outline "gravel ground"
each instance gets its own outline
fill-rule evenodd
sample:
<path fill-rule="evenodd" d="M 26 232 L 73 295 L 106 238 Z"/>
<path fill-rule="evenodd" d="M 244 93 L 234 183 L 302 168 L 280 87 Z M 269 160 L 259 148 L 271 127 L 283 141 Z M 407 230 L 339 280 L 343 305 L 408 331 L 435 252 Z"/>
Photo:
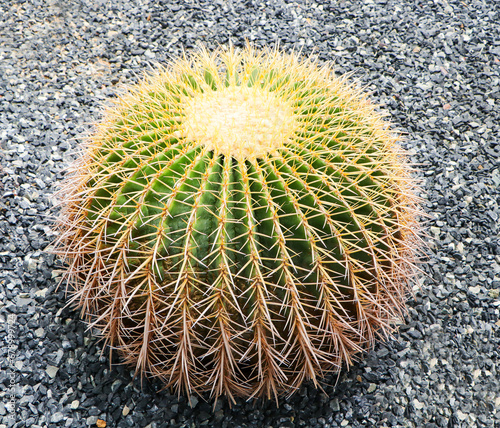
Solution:
<path fill-rule="evenodd" d="M 408 1 L 376 0 L 365 1 L 193 0 L 156 2 L 144 0 L 0 1 L 0 216 L 0 367 L 0 427 L 103 427 L 165 427 L 500 427 L 500 370 L 498 366 L 500 339 L 500 242 L 499 238 L 500 170 L 500 2 L 493 0 Z M 306 385 L 295 395 L 278 403 L 241 401 L 231 408 L 222 399 L 215 407 L 195 396 L 190 407 L 185 398 L 157 392 L 158 384 L 133 380 L 131 371 L 100 356 L 101 346 L 85 329 L 76 312 L 65 309 L 64 292 L 55 290 L 62 267 L 45 251 L 53 239 L 50 229 L 51 197 L 78 136 L 88 128 L 88 122 L 99 117 L 99 103 L 116 93 L 119 84 L 135 82 L 142 72 L 202 40 L 210 47 L 230 41 L 242 46 L 246 38 L 259 47 L 279 41 L 283 49 L 302 48 L 305 55 L 315 51 L 321 60 L 335 60 L 339 75 L 350 71 L 372 94 L 373 101 L 385 105 L 396 127 L 408 134 L 405 144 L 423 181 L 426 212 L 430 213 L 429 235 L 435 238 L 423 285 L 411 302 L 409 318 L 393 341 L 379 345 L 350 371 L 326 379 L 323 392 Z"/>

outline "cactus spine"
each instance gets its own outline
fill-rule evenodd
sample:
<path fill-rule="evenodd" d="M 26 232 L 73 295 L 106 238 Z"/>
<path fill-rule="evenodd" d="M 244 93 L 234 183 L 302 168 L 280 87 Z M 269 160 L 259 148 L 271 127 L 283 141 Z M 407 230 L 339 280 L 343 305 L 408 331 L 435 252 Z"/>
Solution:
<path fill-rule="evenodd" d="M 139 372 L 159 378 L 167 385 L 181 391 L 210 392 L 214 396 L 270 397 L 295 391 L 305 379 L 316 383 L 326 373 L 352 363 L 355 356 L 392 332 L 393 322 L 401 317 L 416 269 L 419 241 L 417 188 L 398 140 L 363 94 L 335 76 L 330 65 L 320 67 L 315 61 L 271 50 L 257 51 L 249 48 L 208 51 L 202 49 L 159 70 L 116 100 L 83 148 L 83 155 L 74 163 L 65 182 L 56 251 L 68 262 L 67 280 L 73 303 L 101 331 L 105 341 Z"/>

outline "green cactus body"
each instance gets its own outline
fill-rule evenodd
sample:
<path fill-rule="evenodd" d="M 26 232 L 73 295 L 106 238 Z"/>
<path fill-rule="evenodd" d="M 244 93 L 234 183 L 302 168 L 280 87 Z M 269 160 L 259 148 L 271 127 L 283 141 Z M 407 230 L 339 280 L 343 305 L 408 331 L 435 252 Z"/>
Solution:
<path fill-rule="evenodd" d="M 405 157 L 384 121 L 361 93 L 334 76 L 330 66 L 319 67 L 314 61 L 272 51 L 231 50 L 208 53 L 204 49 L 157 72 L 118 99 L 114 108 L 110 108 L 67 177 L 57 250 L 69 262 L 67 277 L 73 301 L 101 332 L 109 345 L 118 349 L 126 362 L 135 365 L 138 372 L 161 378 L 164 383 L 181 391 L 211 392 L 213 396 L 275 396 L 292 392 L 305 380 L 317 381 L 327 372 L 351 364 L 357 353 L 372 346 L 377 336 L 386 336 L 403 311 L 406 296 L 411 287 L 419 243 L 417 217 L 420 212 Z"/>

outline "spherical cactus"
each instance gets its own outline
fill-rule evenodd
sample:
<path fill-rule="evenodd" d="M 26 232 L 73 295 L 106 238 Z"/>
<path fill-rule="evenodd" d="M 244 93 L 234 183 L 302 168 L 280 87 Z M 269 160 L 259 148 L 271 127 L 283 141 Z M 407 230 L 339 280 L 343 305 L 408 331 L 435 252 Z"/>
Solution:
<path fill-rule="evenodd" d="M 418 220 L 420 210 L 416 184 L 396 135 L 360 91 L 335 76 L 330 65 L 273 50 L 236 49 L 231 47 L 210 53 L 204 47 L 156 72 L 118 98 L 83 146 L 83 154 L 72 166 L 63 188 L 56 251 L 70 265 L 65 276 L 73 303 L 102 334 L 106 344 L 118 350 L 125 362 L 135 365 L 138 373 L 160 378 L 165 385 L 181 392 L 211 392 L 212 396 L 273 397 L 294 392 L 305 379 L 316 383 L 328 372 L 337 371 L 393 331 L 394 321 L 400 319 L 415 278 L 420 242 Z"/>

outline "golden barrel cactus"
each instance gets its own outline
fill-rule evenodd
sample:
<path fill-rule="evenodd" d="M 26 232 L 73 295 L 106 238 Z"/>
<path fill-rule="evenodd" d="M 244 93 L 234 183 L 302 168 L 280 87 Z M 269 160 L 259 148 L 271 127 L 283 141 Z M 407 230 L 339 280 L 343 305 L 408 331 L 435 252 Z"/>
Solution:
<path fill-rule="evenodd" d="M 82 148 L 82 156 L 73 164 L 60 193 L 62 209 L 57 228 L 56 252 L 70 265 L 65 276 L 72 303 L 80 309 L 91 325 L 99 328 L 106 342 L 140 373 L 160 378 L 165 385 L 186 392 L 210 392 L 212 396 L 273 397 L 294 392 L 304 380 L 319 381 L 325 374 L 351 364 L 356 355 L 393 331 L 393 322 L 401 318 L 415 276 L 420 244 L 418 218 L 420 211 L 416 184 L 396 135 L 360 91 L 333 75 L 332 67 L 274 49 L 231 48 L 209 52 L 203 48 L 158 70 L 118 98 Z"/>

